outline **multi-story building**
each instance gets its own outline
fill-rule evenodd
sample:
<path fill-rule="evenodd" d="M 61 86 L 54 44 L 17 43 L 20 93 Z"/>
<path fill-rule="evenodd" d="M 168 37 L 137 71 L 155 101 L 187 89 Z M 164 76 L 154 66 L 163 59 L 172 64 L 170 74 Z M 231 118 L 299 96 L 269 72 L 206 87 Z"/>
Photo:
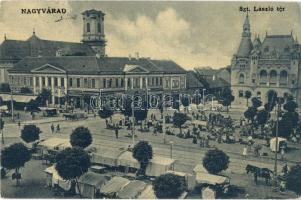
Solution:
<path fill-rule="evenodd" d="M 272 90 L 276 92 L 278 96 L 292 95 L 296 99 L 298 104 L 301 105 L 301 47 L 297 39 L 293 37 L 293 33 L 286 35 L 266 35 L 262 41 L 260 40 L 259 35 L 256 35 L 252 43 L 251 38 L 251 32 L 248 14 L 244 23 L 241 41 L 237 52 L 233 57 L 231 65 L 231 87 L 233 94 L 235 97 L 234 105 L 246 105 L 244 95 L 245 91 L 249 90 L 252 94 L 253 97 L 259 97 L 265 104 L 267 101 L 267 94 Z"/>
<path fill-rule="evenodd" d="M 186 88 L 186 71 L 174 62 L 169 60 L 155 60 L 147 58 L 140 58 L 138 53 L 135 57 L 109 57 L 105 55 L 105 47 L 106 43 L 103 24 L 104 20 L 104 14 L 100 11 L 90 10 L 82 13 L 83 17 L 84 29 L 82 43 L 78 43 L 78 48 L 73 49 L 62 46 L 62 48 L 52 48 L 51 42 L 48 43 L 50 50 L 56 49 L 55 56 L 51 53 L 44 55 L 35 54 L 24 58 L 8 70 L 9 83 L 12 89 L 15 93 L 19 93 L 22 87 L 28 87 L 34 95 L 39 94 L 43 88 L 50 89 L 52 94 L 51 104 L 60 104 L 65 97 L 73 101 L 75 105 L 80 106 L 89 101 L 89 96 L 97 94 L 101 89 L 103 94 L 122 93 L 127 93 L 131 91 L 149 91 L 149 93 L 163 93 L 164 91 L 177 92 Z M 29 39 L 29 41 L 36 40 L 38 44 L 40 40 L 35 34 L 33 39 Z M 48 47 L 45 45 L 42 50 L 47 52 Z"/>

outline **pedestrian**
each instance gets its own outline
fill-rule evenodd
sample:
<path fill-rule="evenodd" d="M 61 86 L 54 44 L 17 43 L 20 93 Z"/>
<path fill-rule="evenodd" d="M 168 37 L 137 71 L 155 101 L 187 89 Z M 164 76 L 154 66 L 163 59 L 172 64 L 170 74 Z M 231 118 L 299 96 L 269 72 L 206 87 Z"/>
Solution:
<path fill-rule="evenodd" d="M 58 134 L 60 131 L 60 126 L 61 125 L 57 124 L 56 131 Z"/>
<path fill-rule="evenodd" d="M 52 122 L 51 129 L 52 135 L 54 132 L 54 126 Z"/>
<path fill-rule="evenodd" d="M 17 115 L 17 119 L 20 119 L 20 113 L 18 111 Z"/>
<path fill-rule="evenodd" d="M 246 160 L 247 154 L 247 146 L 244 146 L 243 151 L 243 155 Z"/>
<path fill-rule="evenodd" d="M 283 174 L 286 175 L 287 175 L 288 171 L 288 167 L 286 162 L 282 169 Z"/>
<path fill-rule="evenodd" d="M 19 121 L 18 121 L 18 127 L 20 131 L 21 122 Z"/>
<path fill-rule="evenodd" d="M 115 129 L 115 134 L 117 140 L 118 138 L 118 133 L 119 131 L 117 127 Z"/>
<path fill-rule="evenodd" d="M 285 151 L 283 145 L 281 148 L 281 160 L 284 160 Z"/>

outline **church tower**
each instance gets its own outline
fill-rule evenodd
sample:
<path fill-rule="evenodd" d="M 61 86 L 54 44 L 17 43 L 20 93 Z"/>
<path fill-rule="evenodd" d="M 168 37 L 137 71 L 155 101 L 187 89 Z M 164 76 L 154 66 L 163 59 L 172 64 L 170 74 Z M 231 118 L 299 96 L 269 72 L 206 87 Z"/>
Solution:
<path fill-rule="evenodd" d="M 106 43 L 104 31 L 104 16 L 105 14 L 103 12 L 92 9 L 93 10 L 87 10 L 82 13 L 83 17 L 83 35 L 82 42 L 92 47 L 96 54 L 97 54 L 101 57 L 105 57 L 105 49 Z"/>

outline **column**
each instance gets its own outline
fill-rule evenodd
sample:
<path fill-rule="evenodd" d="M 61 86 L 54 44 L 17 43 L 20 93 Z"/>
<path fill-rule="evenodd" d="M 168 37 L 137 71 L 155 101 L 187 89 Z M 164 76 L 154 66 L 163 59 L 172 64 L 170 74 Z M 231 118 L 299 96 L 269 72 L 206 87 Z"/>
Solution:
<path fill-rule="evenodd" d="M 67 93 L 67 86 L 68 88 L 67 83 L 67 78 L 65 76 L 64 81 L 64 90 L 65 96 Z M 96 80 L 95 79 L 95 81 L 96 81 Z M 95 82 L 95 84 L 96 84 L 96 83 Z"/>
<path fill-rule="evenodd" d="M 37 77 L 33 76 L 33 90 L 35 95 L 37 93 L 36 88 L 36 78 Z"/>
<path fill-rule="evenodd" d="M 45 81 L 45 86 L 47 89 L 48 85 L 48 77 L 44 77 Z"/>
<path fill-rule="evenodd" d="M 270 74 L 268 72 L 267 74 L 267 86 L 269 86 L 270 78 Z"/>
<path fill-rule="evenodd" d="M 52 105 L 56 104 L 55 103 L 54 92 L 54 77 L 51 77 L 51 87 L 52 101 Z"/>
<path fill-rule="evenodd" d="M 141 76 L 140 78 L 140 89 L 144 88 L 143 87 L 143 81 Z"/>
<path fill-rule="evenodd" d="M 124 86 L 126 91 L 128 86 L 128 84 L 127 86 L 128 82 L 128 78 L 124 78 Z"/>
<path fill-rule="evenodd" d="M 42 90 L 42 77 L 40 75 L 39 79 L 39 83 L 40 93 Z"/>
<path fill-rule="evenodd" d="M 171 78 L 173 77 L 169 78 L 170 82 L 170 88 L 172 91 L 173 87 L 172 89 L 173 78 Z"/>
<path fill-rule="evenodd" d="M 278 88 L 280 85 L 280 74 L 277 73 L 277 83 L 276 84 Z"/>
<path fill-rule="evenodd" d="M 135 88 L 134 87 L 134 78 L 131 78 L 131 89 Z"/>
<path fill-rule="evenodd" d="M 59 77 L 57 78 L 58 82 L 57 80 L 58 84 L 58 96 L 60 99 L 61 95 L 61 90 L 62 92 L 61 85 L 61 77 Z"/>
<path fill-rule="evenodd" d="M 148 88 L 148 77 L 145 77 L 145 80 L 146 88 Z"/>

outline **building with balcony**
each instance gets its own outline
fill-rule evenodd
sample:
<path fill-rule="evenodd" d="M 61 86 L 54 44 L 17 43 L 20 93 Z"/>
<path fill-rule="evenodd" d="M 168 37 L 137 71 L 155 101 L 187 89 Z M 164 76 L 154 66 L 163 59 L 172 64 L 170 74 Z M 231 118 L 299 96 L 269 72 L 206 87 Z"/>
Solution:
<path fill-rule="evenodd" d="M 249 18 L 247 14 L 243 27 L 243 31 L 241 41 L 237 52 L 233 57 L 231 64 L 231 87 L 233 94 L 235 97 L 234 105 L 245 105 L 244 93 L 248 90 L 252 93 L 252 97 L 258 97 L 263 103 L 267 103 L 267 94 L 272 90 L 276 92 L 278 96 L 284 96 L 291 95 L 296 99 L 298 104 L 301 105 L 301 47 L 297 39 L 293 37 L 293 33 L 286 35 L 270 35 L 266 34 L 262 41 L 258 35 L 256 35 L 252 43 L 251 38 L 251 34 Z"/>

